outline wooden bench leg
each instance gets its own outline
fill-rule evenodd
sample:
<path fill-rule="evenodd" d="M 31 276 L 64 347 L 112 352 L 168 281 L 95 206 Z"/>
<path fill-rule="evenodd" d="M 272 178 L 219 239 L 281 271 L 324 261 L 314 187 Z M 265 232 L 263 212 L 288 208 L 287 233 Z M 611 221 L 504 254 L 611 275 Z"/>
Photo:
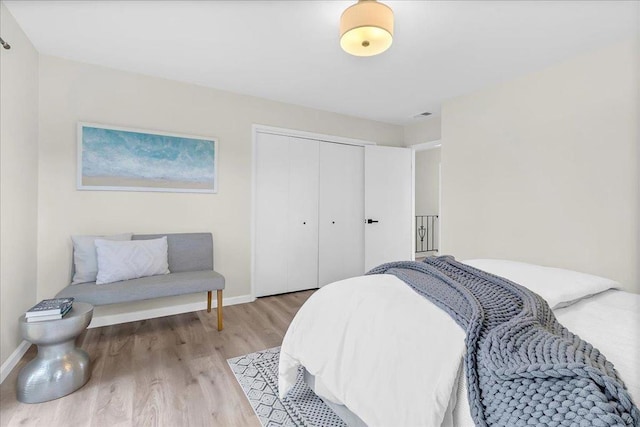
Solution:
<path fill-rule="evenodd" d="M 217 313 L 218 327 L 218 331 L 221 331 L 223 328 L 223 300 L 222 302 L 223 291 L 221 290 L 217 290 Z"/>
<path fill-rule="evenodd" d="M 209 313 L 211 312 L 212 296 L 212 291 L 208 291 L 207 296 L 207 312 Z"/>

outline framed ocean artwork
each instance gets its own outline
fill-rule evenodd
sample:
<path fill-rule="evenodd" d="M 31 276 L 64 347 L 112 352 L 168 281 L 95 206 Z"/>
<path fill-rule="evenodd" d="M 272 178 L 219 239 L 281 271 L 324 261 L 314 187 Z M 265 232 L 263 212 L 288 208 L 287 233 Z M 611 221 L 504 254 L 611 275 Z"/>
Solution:
<path fill-rule="evenodd" d="M 138 191 L 217 193 L 217 142 L 215 138 L 109 126 L 79 122 L 78 127 L 78 157 L 77 186 L 79 190 Z"/>

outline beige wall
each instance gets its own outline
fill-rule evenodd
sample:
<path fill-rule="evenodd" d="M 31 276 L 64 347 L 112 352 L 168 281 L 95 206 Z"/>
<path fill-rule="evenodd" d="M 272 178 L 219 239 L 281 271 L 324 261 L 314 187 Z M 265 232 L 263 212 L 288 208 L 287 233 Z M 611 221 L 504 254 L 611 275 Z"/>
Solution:
<path fill-rule="evenodd" d="M 404 145 L 407 146 L 438 140 L 441 138 L 441 117 L 439 116 L 430 116 L 426 118 L 417 118 L 415 123 L 404 126 Z"/>
<path fill-rule="evenodd" d="M 638 229 L 639 216 L 638 197 L 639 50 L 636 42 L 628 41 L 580 56 L 558 65 L 491 88 L 446 102 L 442 110 L 442 252 L 454 254 L 458 259 L 481 257 L 506 258 L 574 269 L 613 278 L 623 283 L 626 289 L 640 292 Z"/>
<path fill-rule="evenodd" d="M 415 203 L 416 215 L 437 215 L 439 212 L 439 176 L 440 154 L 440 148 L 418 151 L 415 154 Z"/>
<path fill-rule="evenodd" d="M 402 127 L 259 99 L 177 82 L 134 74 L 42 55 L 40 61 L 40 132 L 38 266 L 38 298 L 50 297 L 69 283 L 71 255 L 70 234 L 131 232 L 140 233 L 206 231 L 214 233 L 215 268 L 227 277 L 226 297 L 250 295 L 250 264 L 252 123 L 362 139 L 393 145 L 401 145 L 403 137 Z M 83 191 L 76 190 L 76 126 L 79 121 L 217 137 L 219 141 L 219 192 L 214 194 Z M 154 307 L 175 303 L 199 302 L 204 300 L 205 295 L 193 295 L 162 301 L 100 308 L 102 314 Z"/>
<path fill-rule="evenodd" d="M 0 26 L 3 38 L 13 47 L 9 50 L 0 49 L 0 258 L 0 360 L 3 364 L 22 340 L 19 333 L 17 319 L 22 313 L 36 302 L 37 212 L 38 142 L 38 54 L 5 6 L 0 2 Z"/>

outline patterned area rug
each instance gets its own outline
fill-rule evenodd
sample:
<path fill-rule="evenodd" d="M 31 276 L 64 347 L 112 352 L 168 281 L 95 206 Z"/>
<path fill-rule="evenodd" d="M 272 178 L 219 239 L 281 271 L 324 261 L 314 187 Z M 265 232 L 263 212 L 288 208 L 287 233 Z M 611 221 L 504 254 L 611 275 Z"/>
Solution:
<path fill-rule="evenodd" d="M 303 380 L 303 371 L 300 367 L 296 384 L 284 399 L 278 399 L 278 377 L 279 347 L 261 351 L 234 358 L 227 360 L 230 366 L 263 426 L 267 427 L 278 426 L 285 426 L 290 427 L 299 426 L 346 427 L 344 421 L 329 408 L 309 387 Z"/>

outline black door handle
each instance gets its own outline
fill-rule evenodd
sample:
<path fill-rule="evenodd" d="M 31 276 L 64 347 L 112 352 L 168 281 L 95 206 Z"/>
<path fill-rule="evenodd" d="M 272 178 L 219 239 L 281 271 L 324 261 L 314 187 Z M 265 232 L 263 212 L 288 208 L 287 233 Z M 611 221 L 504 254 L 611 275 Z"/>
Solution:
<path fill-rule="evenodd" d="M 366 221 L 367 224 L 377 223 L 379 222 L 378 220 L 368 219 Z"/>

